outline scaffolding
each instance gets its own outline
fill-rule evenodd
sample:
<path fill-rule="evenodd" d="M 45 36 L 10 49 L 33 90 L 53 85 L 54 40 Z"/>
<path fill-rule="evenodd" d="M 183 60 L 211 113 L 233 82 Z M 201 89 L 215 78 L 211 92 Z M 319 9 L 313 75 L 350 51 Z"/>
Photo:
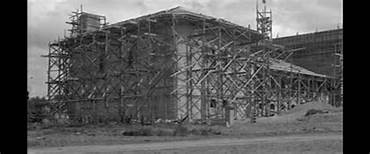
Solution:
<path fill-rule="evenodd" d="M 75 37 L 81 34 L 88 32 L 94 31 L 100 29 L 108 24 L 106 21 L 106 17 L 89 13 L 84 12 L 83 9 L 82 4 L 80 10 L 77 9 L 77 10 L 71 13 L 73 14 L 69 16 L 70 21 L 65 23 L 72 25 L 71 26 L 71 29 L 68 29 L 70 36 L 68 37 Z"/>
<path fill-rule="evenodd" d="M 267 11 L 266 1 L 264 0 L 262 0 L 263 9 L 259 10 L 258 0 L 257 0 L 256 5 L 256 9 L 257 17 L 256 15 L 257 27 L 257 31 L 264 35 L 265 39 L 272 39 L 272 12 L 270 8 L 270 11 Z"/>
<path fill-rule="evenodd" d="M 336 62 L 337 66 L 339 61 L 338 61 L 340 56 L 337 56 L 336 53 L 340 47 L 340 42 L 342 42 L 343 31 L 342 27 L 341 29 L 336 29 L 324 31 L 317 32 L 284 37 L 273 39 L 274 43 L 279 44 L 284 46 L 288 49 L 301 48 L 306 48 L 303 50 L 295 53 L 287 60 L 293 64 L 301 66 L 306 68 L 317 73 L 318 73 L 334 77 L 338 75 L 333 71 L 335 67 L 333 67 Z"/>
<path fill-rule="evenodd" d="M 216 119 L 224 119 L 225 105 L 233 106 L 235 110 L 234 114 L 239 120 L 259 116 L 270 116 L 295 105 L 322 98 L 330 92 L 330 77 L 314 73 L 280 60 L 289 56 L 295 50 L 287 50 L 280 46 L 272 44 L 265 36 L 256 31 L 233 24 L 221 19 L 217 19 L 187 11 L 180 7 L 110 25 L 105 25 L 97 30 L 72 35 L 49 44 L 49 49 L 48 85 L 48 99 L 52 104 L 52 115 L 67 115 L 71 121 L 79 123 L 96 123 L 110 121 L 126 122 L 130 120 L 137 120 L 150 123 L 158 119 L 180 119 L 208 121 Z M 184 25 L 191 27 L 184 33 Z"/>
<path fill-rule="evenodd" d="M 334 89 L 333 96 L 331 104 L 335 106 L 341 106 L 343 102 L 343 41 L 342 39 L 338 39 L 337 43 L 334 44 L 334 49 L 333 56 L 334 60 L 333 67 L 334 80 L 332 80 L 332 86 Z"/>
<path fill-rule="evenodd" d="M 304 47 L 304 52 L 300 52 L 293 54 L 289 61 L 293 63 L 307 68 L 318 73 L 324 74 L 332 77 L 331 83 L 332 90 L 332 94 L 330 97 L 330 104 L 335 106 L 339 106 L 343 103 L 342 99 L 343 91 L 343 37 L 342 39 L 343 29 L 341 28 L 325 31 L 310 33 L 274 39 L 274 43 L 278 43 L 282 45 L 286 46 L 287 49 Z"/>
<path fill-rule="evenodd" d="M 299 49 L 288 50 L 272 44 L 270 41 L 260 38 L 254 39 L 244 36 L 241 39 L 239 35 L 245 32 L 227 28 L 222 25 L 209 23 L 203 20 L 202 28 L 195 30 L 194 34 L 184 42 L 177 45 L 186 49 L 186 54 L 177 53 L 178 64 L 183 68 L 172 75 L 177 75 L 178 87 L 171 93 L 176 93 L 179 106 L 179 119 L 189 115 L 189 119 L 200 119 L 206 121 L 212 119 L 223 119 L 224 109 L 220 103 L 227 102 L 233 105 L 235 109 L 236 118 L 243 119 L 279 114 L 283 110 L 288 110 L 294 105 L 325 98 L 319 96 L 327 95 L 329 83 L 330 79 L 326 76 L 316 76 L 313 72 L 304 74 L 300 68 L 291 64 L 285 63 L 288 67 L 278 67 L 283 63 L 281 59 L 287 58 L 290 54 Z M 221 105 L 212 105 L 208 102 L 217 102 Z M 178 40 L 186 40 L 184 37 Z"/>

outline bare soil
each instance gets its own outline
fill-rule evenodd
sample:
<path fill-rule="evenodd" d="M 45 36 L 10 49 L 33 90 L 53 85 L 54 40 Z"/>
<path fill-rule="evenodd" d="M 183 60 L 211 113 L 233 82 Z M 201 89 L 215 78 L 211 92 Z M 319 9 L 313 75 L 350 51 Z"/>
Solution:
<path fill-rule="evenodd" d="M 34 129 L 28 131 L 28 147 L 31 149 L 37 149 L 49 147 L 54 147 L 94 145 L 118 145 L 163 142 L 184 141 L 188 140 L 195 141 L 199 140 L 216 139 L 220 140 L 224 139 L 237 138 L 274 137 L 297 135 L 315 135 L 338 134 L 341 136 L 343 129 L 343 115 L 342 108 L 334 108 L 327 104 L 313 102 L 300 105 L 289 111 L 273 117 L 258 118 L 256 123 L 250 123 L 249 120 L 242 121 L 238 121 L 229 128 L 221 126 L 193 125 L 183 125 L 184 129 L 180 128 L 176 125 L 157 125 L 153 126 L 127 125 L 115 125 L 94 126 L 72 127 L 54 127 L 46 129 Z M 330 146 L 334 144 L 335 149 L 341 148 L 342 140 L 336 140 L 335 142 L 323 141 L 318 147 L 326 148 L 322 145 Z M 128 136 L 123 134 L 129 130 L 136 130 L 146 130 L 139 136 Z M 326 112 L 305 116 L 309 109 L 315 109 L 324 111 Z M 283 150 L 287 145 L 281 145 L 277 143 L 271 143 L 278 149 Z M 297 147 L 303 144 L 316 145 L 316 142 L 306 142 L 304 143 L 297 143 Z M 236 149 L 244 148 L 236 146 Z M 176 133 L 177 129 L 182 131 Z"/>
<path fill-rule="evenodd" d="M 35 149 L 29 149 L 27 153 L 131 153 L 135 154 L 144 153 L 152 154 L 167 153 L 208 153 L 212 154 L 223 153 L 342 153 L 343 144 L 341 135 L 335 135 L 331 134 L 329 135 L 298 135 L 288 136 L 268 137 L 246 138 L 206 139 L 208 140 L 188 141 L 164 142 L 134 144 L 118 145 L 99 145 L 79 146 L 59 147 Z"/>

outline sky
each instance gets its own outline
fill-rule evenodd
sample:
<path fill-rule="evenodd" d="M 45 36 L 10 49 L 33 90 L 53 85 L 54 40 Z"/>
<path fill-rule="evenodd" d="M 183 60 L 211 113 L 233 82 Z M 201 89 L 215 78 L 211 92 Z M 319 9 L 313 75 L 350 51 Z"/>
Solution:
<path fill-rule="evenodd" d="M 45 83 L 47 79 L 47 75 L 48 59 L 40 56 L 48 54 L 48 42 L 58 39 L 58 36 L 63 37 L 65 30 L 71 27 L 65 23 L 72 11 L 79 9 L 81 4 L 83 5 L 83 11 L 106 16 L 108 22 L 113 23 L 171 8 L 178 6 L 182 6 L 196 12 L 215 17 L 224 19 L 229 21 L 246 27 L 250 25 L 252 29 L 256 29 L 256 0 L 28 0 L 28 27 L 27 25 L 28 33 L 27 39 L 28 47 L 28 56 L 27 60 L 28 66 L 28 74 L 27 89 L 30 93 L 30 97 L 39 96 L 46 96 L 47 92 L 47 86 Z M 334 29 L 338 26 L 342 27 L 342 23 L 343 9 L 342 0 L 266 0 L 268 8 L 272 9 L 273 31 L 273 37 L 279 36 L 279 37 L 325 30 Z"/>

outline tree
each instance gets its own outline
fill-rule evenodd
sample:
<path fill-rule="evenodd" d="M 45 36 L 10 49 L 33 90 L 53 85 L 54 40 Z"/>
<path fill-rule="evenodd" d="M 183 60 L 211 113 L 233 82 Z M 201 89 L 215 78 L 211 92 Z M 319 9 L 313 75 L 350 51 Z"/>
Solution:
<path fill-rule="evenodd" d="M 45 106 L 46 108 L 48 104 L 46 98 L 44 97 L 35 96 L 37 97 L 32 97 L 27 100 L 28 110 L 27 109 L 28 121 L 31 122 L 40 122 L 45 118 L 47 114 L 45 111 Z"/>

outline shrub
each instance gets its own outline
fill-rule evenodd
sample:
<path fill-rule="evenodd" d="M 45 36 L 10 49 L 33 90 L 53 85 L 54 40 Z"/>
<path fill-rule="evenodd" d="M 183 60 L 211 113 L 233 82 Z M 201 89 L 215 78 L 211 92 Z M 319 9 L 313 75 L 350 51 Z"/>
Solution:
<path fill-rule="evenodd" d="M 156 135 L 156 129 L 151 127 L 145 127 L 140 130 L 140 131 L 143 136 L 152 136 Z"/>
<path fill-rule="evenodd" d="M 315 109 L 312 109 L 308 110 L 304 116 L 308 116 L 316 114 L 327 113 L 329 112 L 327 111 L 326 111 Z"/>
<path fill-rule="evenodd" d="M 187 128 L 183 126 L 179 126 L 175 128 L 175 132 L 174 135 L 177 136 L 184 136 L 188 135 L 188 131 L 189 132 Z"/>
<path fill-rule="evenodd" d="M 158 131 L 158 136 L 173 136 L 175 134 L 175 130 L 173 129 L 160 128 Z"/>
<path fill-rule="evenodd" d="M 201 135 L 201 131 L 198 129 L 195 128 L 193 129 L 189 132 L 193 135 Z"/>

